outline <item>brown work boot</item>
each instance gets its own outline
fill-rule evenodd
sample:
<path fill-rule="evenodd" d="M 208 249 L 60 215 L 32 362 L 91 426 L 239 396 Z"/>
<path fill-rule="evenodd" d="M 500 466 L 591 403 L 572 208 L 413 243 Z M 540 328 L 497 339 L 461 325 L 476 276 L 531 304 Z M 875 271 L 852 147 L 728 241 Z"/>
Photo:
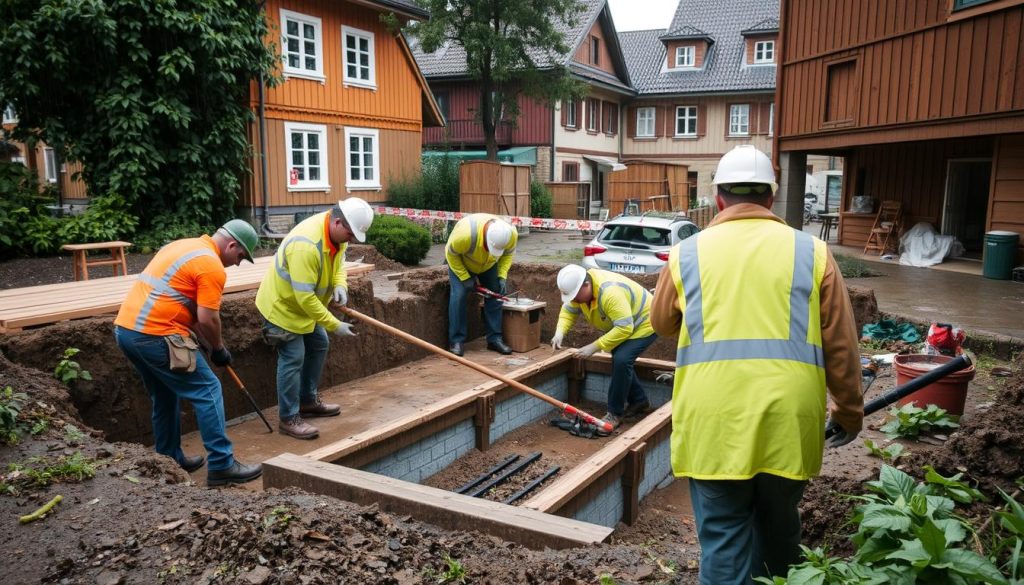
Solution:
<path fill-rule="evenodd" d="M 313 403 L 304 404 L 300 404 L 300 414 L 309 418 L 316 417 L 327 417 L 340 415 L 341 406 L 338 404 L 323 403 L 318 395 Z"/>
<path fill-rule="evenodd" d="M 287 419 L 282 419 L 279 423 L 279 433 L 290 436 L 298 439 L 309 440 L 317 438 L 319 434 L 319 430 L 302 419 L 299 414 Z"/>

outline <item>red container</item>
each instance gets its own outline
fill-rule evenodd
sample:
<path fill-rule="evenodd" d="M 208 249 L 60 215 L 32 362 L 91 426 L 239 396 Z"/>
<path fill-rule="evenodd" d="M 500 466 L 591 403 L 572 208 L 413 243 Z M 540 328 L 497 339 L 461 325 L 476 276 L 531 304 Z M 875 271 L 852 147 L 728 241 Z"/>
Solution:
<path fill-rule="evenodd" d="M 969 382 L 974 378 L 976 366 L 972 365 L 966 369 L 953 373 L 922 388 L 898 402 L 900 406 L 913 402 L 919 407 L 924 407 L 929 404 L 933 404 L 948 411 L 951 415 L 963 415 Z M 897 385 L 902 385 L 955 358 L 949 356 L 921 354 L 912 354 L 908 355 L 897 355 L 894 359 L 894 366 L 897 373 Z"/>

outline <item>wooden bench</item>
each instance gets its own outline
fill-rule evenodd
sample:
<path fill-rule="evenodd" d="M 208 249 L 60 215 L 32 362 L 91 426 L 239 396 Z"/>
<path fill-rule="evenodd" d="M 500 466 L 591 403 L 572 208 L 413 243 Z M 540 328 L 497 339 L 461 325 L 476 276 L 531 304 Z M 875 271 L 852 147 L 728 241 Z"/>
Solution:
<path fill-rule="evenodd" d="M 125 255 L 125 250 L 132 243 L 121 241 L 110 241 L 82 244 L 64 244 L 61 249 L 73 252 L 73 265 L 74 281 L 89 280 L 88 267 L 109 265 L 113 267 L 114 276 L 127 275 L 127 267 Z M 102 257 L 90 260 L 87 253 L 94 250 L 108 250 L 110 258 Z"/>

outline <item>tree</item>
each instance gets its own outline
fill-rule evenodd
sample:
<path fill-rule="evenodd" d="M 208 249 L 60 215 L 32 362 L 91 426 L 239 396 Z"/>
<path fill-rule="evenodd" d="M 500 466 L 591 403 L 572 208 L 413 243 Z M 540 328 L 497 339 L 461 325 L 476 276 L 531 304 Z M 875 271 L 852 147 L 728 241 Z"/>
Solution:
<path fill-rule="evenodd" d="M 488 159 L 497 161 L 496 121 L 503 118 L 515 123 L 519 116 L 518 96 L 522 94 L 551 103 L 557 100 L 578 99 L 585 94 L 585 85 L 571 77 L 565 63 L 565 56 L 571 48 L 555 23 L 575 24 L 577 15 L 585 6 L 578 0 L 417 0 L 430 14 L 430 20 L 410 25 L 410 33 L 417 37 L 424 51 L 430 53 L 437 50 L 447 41 L 458 43 L 465 49 L 467 73 L 481 84 L 480 106 L 476 113 L 484 133 Z"/>
<path fill-rule="evenodd" d="M 268 32 L 260 2 L 241 0 L 5 0 L 0 37 L 0 104 L 12 104 L 20 120 L 12 138 L 23 141 L 39 138 L 59 150 L 66 160 L 83 162 L 83 177 L 93 197 L 120 199 L 147 224 L 160 214 L 205 225 L 218 222 L 231 213 L 249 150 L 245 129 L 252 115 L 247 104 L 251 80 L 271 75 L 275 64 L 274 47 L 264 42 Z"/>

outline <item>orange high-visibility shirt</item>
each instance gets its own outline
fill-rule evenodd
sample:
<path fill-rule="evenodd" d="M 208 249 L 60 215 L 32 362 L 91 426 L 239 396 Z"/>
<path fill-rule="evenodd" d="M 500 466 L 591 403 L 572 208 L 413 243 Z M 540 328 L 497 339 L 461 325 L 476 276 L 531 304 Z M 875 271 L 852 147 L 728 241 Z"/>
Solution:
<path fill-rule="evenodd" d="M 145 334 L 164 336 L 174 334 L 188 335 L 195 321 L 197 306 L 213 310 L 219 310 L 226 280 L 226 273 L 215 243 L 210 236 L 204 235 L 199 238 L 177 240 L 161 248 L 138 278 L 122 304 L 115 321 L 118 326 Z"/>

